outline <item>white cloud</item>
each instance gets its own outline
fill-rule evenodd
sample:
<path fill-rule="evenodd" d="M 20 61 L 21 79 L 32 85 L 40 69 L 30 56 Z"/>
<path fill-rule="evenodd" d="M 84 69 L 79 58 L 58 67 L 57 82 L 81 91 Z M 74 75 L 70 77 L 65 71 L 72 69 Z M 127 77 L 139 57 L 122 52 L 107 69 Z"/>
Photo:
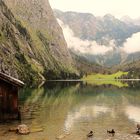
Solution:
<path fill-rule="evenodd" d="M 114 42 L 115 42 L 114 40 L 110 40 L 110 45 L 108 46 L 103 45 L 99 45 L 96 41 L 82 40 L 74 35 L 74 32 L 70 28 L 69 26 L 64 24 L 61 20 L 57 19 L 59 23 L 63 30 L 64 36 L 68 45 L 69 48 L 74 51 L 80 54 L 84 54 L 97 55 L 103 55 L 110 51 L 114 51 L 112 50 L 116 47 Z M 134 33 L 131 37 L 126 40 L 126 41 L 121 48 L 117 50 L 121 52 L 123 52 L 122 51 L 128 54 L 139 52 L 140 52 L 140 32 L 136 33 Z"/>
<path fill-rule="evenodd" d="M 136 18 L 140 16 L 140 10 L 139 6 L 140 4 L 140 0 L 50 0 L 50 3 L 53 8 L 59 9 L 63 11 L 69 11 L 86 12 L 92 13 L 96 16 L 102 16 L 108 13 L 112 14 L 117 17 L 119 18 L 125 15 L 127 15 L 133 18 Z"/>
<path fill-rule="evenodd" d="M 126 52 L 127 53 L 133 53 L 140 52 L 140 32 L 134 34 L 129 38 L 127 39 L 123 46 L 122 50 Z"/>
<path fill-rule="evenodd" d="M 112 51 L 114 46 L 114 44 L 112 40 L 110 41 L 110 45 L 108 46 L 96 44 L 98 43 L 96 41 L 82 40 L 74 35 L 73 31 L 69 28 L 69 26 L 64 24 L 61 20 L 58 19 L 58 21 L 63 30 L 64 35 L 69 48 L 73 50 L 78 53 L 87 54 L 96 55 L 100 54 L 103 55 L 109 51 Z"/>

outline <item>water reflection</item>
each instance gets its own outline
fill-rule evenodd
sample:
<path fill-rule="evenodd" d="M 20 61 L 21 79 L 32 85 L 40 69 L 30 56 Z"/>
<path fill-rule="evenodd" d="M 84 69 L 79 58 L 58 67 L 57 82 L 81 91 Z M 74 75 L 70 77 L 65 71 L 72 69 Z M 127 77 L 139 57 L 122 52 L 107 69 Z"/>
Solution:
<path fill-rule="evenodd" d="M 65 83 L 67 82 L 54 82 L 56 83 L 51 82 L 43 87 L 36 89 L 28 90 L 23 92 L 23 97 L 21 93 L 20 100 L 24 107 L 29 107 L 28 114 L 23 112 L 23 122 L 28 124 L 32 127 L 39 126 L 45 128 L 44 135 L 47 135 L 47 139 L 54 140 L 56 135 L 63 133 L 63 131 L 68 131 L 72 133 L 67 139 L 83 139 L 86 133 L 92 129 L 96 132 L 96 137 L 102 139 L 107 136 L 105 134 L 107 129 L 111 129 L 113 128 L 123 134 L 129 133 L 134 131 L 136 123 L 139 122 L 138 116 L 140 111 L 139 109 L 140 107 L 140 96 L 139 94 L 140 90 L 138 87 L 138 83 L 137 86 L 119 88 L 115 86 L 107 85 L 91 85 L 80 83 L 75 82 L 75 83 L 71 82 Z M 132 85 L 132 83 L 128 83 L 128 85 Z M 24 94 L 28 92 L 26 95 L 26 98 Z"/>
<path fill-rule="evenodd" d="M 140 123 L 140 107 L 135 106 L 131 105 L 130 105 L 126 107 L 125 112 L 129 119 L 133 121 L 137 124 L 138 123 Z"/>
<path fill-rule="evenodd" d="M 65 138 L 65 140 L 82 140 L 86 139 L 86 135 L 90 130 L 94 130 L 96 133 L 96 139 L 107 139 L 106 130 L 114 128 L 119 134 L 116 139 L 121 139 L 123 135 L 127 135 L 134 131 L 136 123 L 140 122 L 139 117 L 140 119 L 140 91 L 139 84 L 130 88 L 126 87 L 119 88 L 115 86 L 109 85 L 90 85 L 80 82 L 50 82 L 41 87 L 34 89 L 24 89 L 19 95 L 19 99 L 21 110 L 21 118 L 22 122 L 28 125 L 29 127 L 34 128 L 38 127 L 44 129 L 43 133 L 31 134 L 23 140 L 38 140 L 38 139 L 42 140 L 46 139 L 53 140 L 55 139 L 57 135 L 64 133 L 64 131 L 68 131 L 72 134 Z M 12 124 L 6 124 L 5 129 L 10 127 L 8 126 Z M 0 124 L 0 133 L 3 128 Z M 22 136 L 15 136 L 20 139 Z M 18 121 L 14 124 L 18 126 Z"/>
<path fill-rule="evenodd" d="M 83 82 L 87 82 L 86 83 L 91 85 L 95 85 L 102 86 L 100 85 L 108 86 L 109 85 L 119 87 L 117 88 L 128 87 L 129 86 L 127 82 L 119 80 L 110 80 L 106 79 L 108 80 L 105 80 L 101 79 L 103 80 L 99 79 L 97 80 L 88 80 Z"/>
<path fill-rule="evenodd" d="M 96 106 L 82 106 L 78 109 L 76 109 L 76 111 L 70 113 L 70 112 L 68 113 L 67 118 L 65 122 L 65 127 L 66 131 L 70 131 L 70 130 L 73 126 L 76 121 L 79 121 L 83 119 L 89 120 L 93 119 L 97 117 L 103 113 L 109 112 L 109 108 L 108 108 L 104 106 L 100 106 L 94 105 Z"/>

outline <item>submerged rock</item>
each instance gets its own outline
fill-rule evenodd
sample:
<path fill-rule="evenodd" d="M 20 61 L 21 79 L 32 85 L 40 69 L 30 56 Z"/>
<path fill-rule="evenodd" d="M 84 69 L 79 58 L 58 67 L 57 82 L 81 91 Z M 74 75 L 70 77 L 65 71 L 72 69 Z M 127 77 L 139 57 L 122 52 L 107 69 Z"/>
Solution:
<path fill-rule="evenodd" d="M 67 136 L 71 134 L 69 133 L 65 133 L 63 134 L 62 134 L 56 137 L 57 140 L 59 140 L 63 139 Z"/>
<path fill-rule="evenodd" d="M 42 128 L 33 128 L 29 129 L 29 127 L 27 125 L 23 124 L 22 125 L 18 125 L 18 127 L 9 128 L 9 132 L 16 132 L 17 134 L 26 135 L 30 133 L 44 132 L 43 131 L 45 130 Z"/>
<path fill-rule="evenodd" d="M 30 133 L 29 127 L 27 125 L 23 124 L 21 125 L 19 125 L 17 129 L 17 133 L 22 135 L 26 135 Z"/>
<path fill-rule="evenodd" d="M 64 134 L 62 134 L 58 136 L 55 138 L 59 140 L 65 138 L 66 135 Z"/>

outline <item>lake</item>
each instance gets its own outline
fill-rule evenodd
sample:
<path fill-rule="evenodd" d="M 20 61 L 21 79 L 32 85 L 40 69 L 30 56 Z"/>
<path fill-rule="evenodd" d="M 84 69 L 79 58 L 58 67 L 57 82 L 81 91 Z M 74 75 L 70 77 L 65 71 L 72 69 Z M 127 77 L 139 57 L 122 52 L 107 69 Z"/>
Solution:
<path fill-rule="evenodd" d="M 64 140 L 87 140 L 86 136 L 91 130 L 94 132 L 94 136 L 93 140 L 136 140 L 140 139 L 140 136 L 131 133 L 136 132 L 136 124 L 140 122 L 140 83 L 138 82 L 129 81 L 128 83 L 121 83 L 121 86 L 116 86 L 120 84 L 110 84 L 110 81 L 109 84 L 97 81 L 92 84 L 90 81 L 89 83 L 83 82 L 64 82 L 49 82 L 44 85 L 37 88 L 27 88 L 20 91 L 19 98 L 19 102 L 21 113 L 21 122 L 17 121 L 7 121 L 3 123 L 0 123 L 0 140 L 54 140 L 61 135 L 65 135 Z M 42 132 L 31 133 L 25 136 L 18 135 L 13 132 L 8 132 L 8 128 L 14 127 L 20 124 L 20 123 L 28 125 L 31 129 L 43 129 Z M 108 135 L 106 131 L 114 128 L 117 134 L 113 137 Z M 64 134 L 69 133 L 68 136 Z"/>

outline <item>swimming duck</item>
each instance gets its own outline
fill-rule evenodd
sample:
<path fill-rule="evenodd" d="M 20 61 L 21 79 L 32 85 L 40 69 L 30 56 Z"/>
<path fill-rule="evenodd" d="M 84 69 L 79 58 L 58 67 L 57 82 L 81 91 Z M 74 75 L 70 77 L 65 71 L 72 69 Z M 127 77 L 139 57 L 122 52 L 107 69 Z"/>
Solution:
<path fill-rule="evenodd" d="M 115 134 L 115 130 L 113 128 L 110 132 L 110 130 L 107 130 L 107 133 L 112 134 L 113 137 Z"/>
<path fill-rule="evenodd" d="M 93 131 L 90 131 L 87 135 L 88 139 L 89 138 L 93 137 Z"/>
<path fill-rule="evenodd" d="M 136 134 L 139 135 L 140 135 L 140 124 L 137 124 L 137 129 Z"/>

